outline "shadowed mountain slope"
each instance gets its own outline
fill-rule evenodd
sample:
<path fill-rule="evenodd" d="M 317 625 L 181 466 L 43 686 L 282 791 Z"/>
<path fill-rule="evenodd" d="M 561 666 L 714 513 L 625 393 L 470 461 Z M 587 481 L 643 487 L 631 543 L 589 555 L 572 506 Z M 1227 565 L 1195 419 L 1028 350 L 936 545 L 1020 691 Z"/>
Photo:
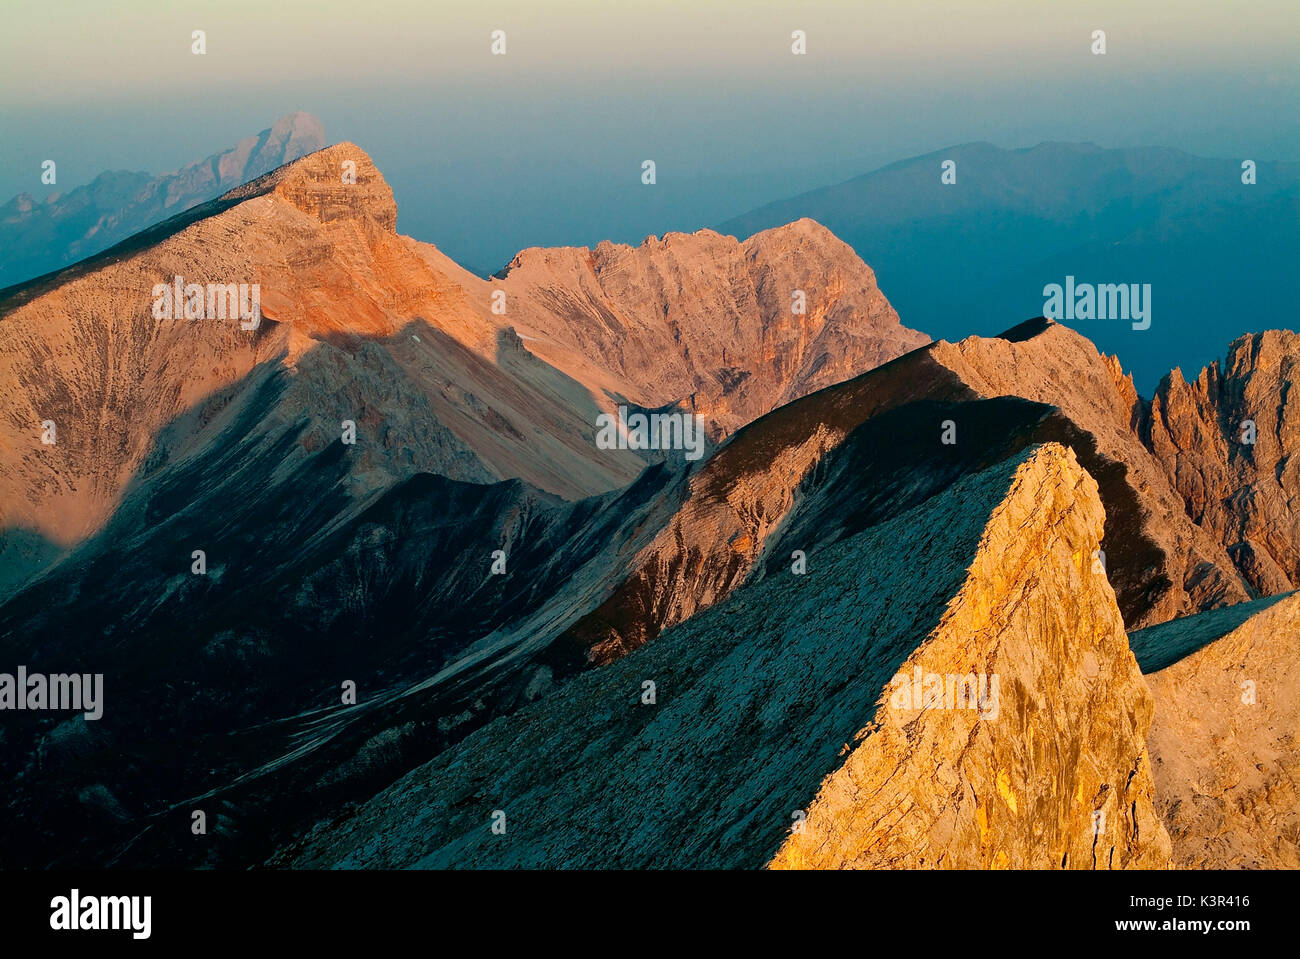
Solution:
<path fill-rule="evenodd" d="M 813 566 L 818 548 L 888 519 L 968 475 L 1039 442 L 1059 442 L 1070 446 L 1099 484 L 1108 517 L 1102 551 L 1093 561 L 1105 565 L 1127 623 L 1137 627 L 1193 611 L 1244 601 L 1251 594 L 1226 549 L 1188 517 L 1162 466 L 1140 440 L 1141 402 L 1115 362 L 1067 327 L 1042 319 L 1017 326 L 1002 337 L 933 343 L 861 376 L 790 403 L 738 432 L 690 480 L 688 497 L 679 515 L 641 554 L 626 579 L 604 604 L 576 624 L 556 650 L 557 666 L 613 659 L 722 597 L 739 583 L 789 568 L 799 550 Z"/>

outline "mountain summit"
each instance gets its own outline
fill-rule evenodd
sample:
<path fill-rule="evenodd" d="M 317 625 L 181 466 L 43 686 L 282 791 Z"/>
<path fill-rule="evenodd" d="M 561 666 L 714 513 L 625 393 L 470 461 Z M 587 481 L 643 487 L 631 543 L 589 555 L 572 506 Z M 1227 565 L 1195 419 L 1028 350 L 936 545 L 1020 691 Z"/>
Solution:
<path fill-rule="evenodd" d="M 43 202 L 24 192 L 0 207 L 0 247 L 7 253 L 0 263 L 0 290 L 61 268 L 105 249 L 162 220 L 215 197 L 288 162 L 320 149 L 325 143 L 320 121 L 307 112 L 294 112 L 278 119 L 271 127 L 240 141 L 234 147 L 159 177 L 137 172 L 108 172 L 71 191 L 50 193 Z"/>
<path fill-rule="evenodd" d="M 0 396 L 6 419 L 35 426 L 0 452 L 0 522 L 66 548 L 98 530 L 118 506 L 124 491 L 162 463 L 221 441 L 215 413 L 252 396 L 263 377 L 286 372 L 275 411 L 261 411 L 263 425 L 278 434 L 287 421 L 304 424 L 294 446 L 304 454 L 335 442 L 345 419 L 376 432 L 357 465 L 359 489 L 372 490 L 424 470 L 471 483 L 517 478 L 560 497 L 576 498 L 624 486 L 658 455 L 646 450 L 596 448 L 592 439 L 599 416 L 624 409 L 698 414 L 712 443 L 780 404 L 899 356 L 928 338 L 901 325 L 866 265 L 823 227 L 807 221 L 758 234 L 744 243 L 710 232 L 652 239 L 636 248 L 615 245 L 523 251 L 506 277 L 485 280 L 464 270 L 432 246 L 395 233 L 397 211 L 391 189 L 364 149 L 343 142 L 288 163 L 51 277 L 10 290 L 0 301 L 0 367 L 30 387 Z M 256 286 L 262 322 L 251 332 L 224 320 L 158 319 L 152 290 L 181 283 Z M 305 124 L 290 123 L 265 142 L 291 149 Z M 58 443 L 45 444 L 36 425 L 57 423 Z"/>
<path fill-rule="evenodd" d="M 1046 142 L 1024 149 L 1002 149 L 987 143 L 962 144 L 898 162 L 844 182 L 768 204 L 721 224 L 718 230 L 743 235 L 809 216 L 826 226 L 872 265 L 901 315 L 938 339 L 956 339 L 972 334 L 993 335 L 1007 326 L 1007 318 L 1035 316 L 1045 311 L 1044 287 L 1074 275 L 1081 283 L 1151 283 L 1154 297 L 1150 328 L 1137 330 L 1120 320 L 1080 320 L 1072 324 L 1105 352 L 1118 355 L 1144 394 L 1174 365 L 1196 370 L 1222 355 L 1222 344 L 1257 327 L 1253 318 L 1293 315 L 1293 296 L 1286 278 L 1300 254 L 1300 163 L 1257 160 L 1257 181 L 1243 184 L 1243 158 L 1203 158 L 1165 147 L 1104 149 L 1092 144 Z M 1232 278 L 1231 303 L 1224 303 L 1224 278 Z M 952 183 L 940 179 L 951 163 Z"/>

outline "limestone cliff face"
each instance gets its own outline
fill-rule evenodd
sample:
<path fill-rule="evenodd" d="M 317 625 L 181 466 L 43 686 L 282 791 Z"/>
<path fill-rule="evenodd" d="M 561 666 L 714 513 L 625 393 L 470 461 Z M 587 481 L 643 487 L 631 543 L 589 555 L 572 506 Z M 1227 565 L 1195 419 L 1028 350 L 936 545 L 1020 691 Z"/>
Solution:
<path fill-rule="evenodd" d="M 1186 655 L 1173 664 L 1146 677 L 1156 704 L 1148 741 L 1159 814 L 1172 839 L 1174 865 L 1185 868 L 1300 868 L 1300 742 L 1300 594 L 1277 600 L 1260 600 L 1241 612 L 1249 616 L 1226 617 L 1232 610 L 1201 614 L 1158 626 L 1134 636 L 1135 645 Z"/>
<path fill-rule="evenodd" d="M 391 190 L 368 156 L 349 143 L 342 143 L 314 153 L 269 179 L 274 183 L 274 193 L 324 225 L 339 220 L 361 223 L 371 220 L 382 230 L 392 233 L 396 230 L 397 207 Z"/>
<path fill-rule="evenodd" d="M 1088 562 L 1103 524 L 1096 488 L 1067 450 L 1050 444 L 960 481 L 914 509 L 826 549 L 815 569 L 751 584 L 605 668 L 590 671 L 517 714 L 498 719 L 344 817 L 323 823 L 272 861 L 296 866 L 551 867 L 890 865 L 1099 867 L 1160 866 L 1168 860 L 1169 840 L 1152 811 L 1145 739 L 1151 708 L 1106 580 Z M 999 674 L 997 711 L 925 709 L 906 717 L 889 715 L 892 677 L 916 664 L 932 670 Z M 497 809 L 506 815 L 503 836 L 488 828 Z M 1094 811 L 1107 817 L 1094 834 Z"/>
<path fill-rule="evenodd" d="M 838 769 L 826 778 L 809 806 L 803 827 L 786 840 L 772 861 L 773 868 L 911 867 L 988 868 L 1152 868 L 1167 864 L 1170 844 L 1152 810 L 1153 790 L 1144 739 L 1153 708 L 1127 641 L 1113 591 L 1091 559 L 1105 524 L 1096 484 L 1067 451 L 1046 447 L 1026 460 L 1015 473 L 1010 490 L 988 520 L 963 585 L 934 629 L 899 668 L 903 676 L 995 676 L 999 684 L 978 693 L 976 702 L 996 703 L 994 710 L 955 708 L 943 699 L 921 701 L 907 685 L 880 706 Z"/>
<path fill-rule="evenodd" d="M 1103 358 L 1089 340 L 1067 327 L 1044 319 L 995 338 L 969 338 L 956 344 L 936 343 L 934 357 L 961 377 L 962 381 L 983 396 L 1013 395 L 1055 406 L 1070 420 L 1089 435 L 1099 462 L 1092 467 L 1100 474 L 1102 461 L 1114 465 L 1115 478 L 1105 485 L 1113 521 L 1119 519 L 1123 501 L 1123 523 L 1114 523 L 1114 537 L 1140 537 L 1149 544 L 1150 559 L 1135 568 L 1112 568 L 1109 572 L 1118 592 L 1130 598 L 1124 610 L 1132 629 L 1188 613 L 1243 601 L 1251 597 L 1219 538 L 1199 526 L 1188 513 L 1163 464 L 1143 445 L 1138 424 L 1141 404 L 1130 382 L 1113 359 Z"/>
<path fill-rule="evenodd" d="M 1161 383 L 1143 426 L 1145 441 L 1170 477 L 1188 516 L 1225 548 L 1243 578 L 1258 596 L 1295 589 L 1300 583 L 1300 466 L 1294 454 L 1300 447 L 1300 404 L 1290 404 L 1291 386 L 1300 370 L 1300 336 L 1285 330 L 1272 330 L 1240 338 L 1231 345 L 1222 369 L 1218 362 L 1204 369 L 1193 383 L 1186 382 L 1177 369 Z"/>
<path fill-rule="evenodd" d="M 591 377 L 604 370 L 618 377 L 611 382 L 631 400 L 649 408 L 684 400 L 720 437 L 786 402 L 879 365 L 929 341 L 929 337 L 901 326 L 870 269 L 849 247 L 815 221 L 805 219 L 754 235 L 743 242 L 710 231 L 650 237 L 637 248 L 605 242 L 596 247 L 522 251 L 505 271 L 498 285 L 524 304 L 518 329 L 531 335 L 530 350 L 562 367 L 578 360 Z"/>

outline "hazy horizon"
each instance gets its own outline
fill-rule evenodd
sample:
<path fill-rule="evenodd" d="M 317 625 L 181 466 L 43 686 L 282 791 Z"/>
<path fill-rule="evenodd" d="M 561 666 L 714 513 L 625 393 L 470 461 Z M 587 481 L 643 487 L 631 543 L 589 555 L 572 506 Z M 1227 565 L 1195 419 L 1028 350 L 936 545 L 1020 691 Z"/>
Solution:
<path fill-rule="evenodd" d="M 0 202 L 26 191 L 38 199 L 82 185 L 108 169 L 165 173 L 227 148 L 295 109 L 319 116 L 329 142 L 353 140 L 369 152 L 398 195 L 401 231 L 436 244 L 476 272 L 502 267 L 504 249 L 617 241 L 713 225 L 752 208 L 949 146 L 983 140 L 1013 150 L 1046 141 L 1092 142 L 1106 148 L 1169 146 L 1200 156 L 1300 160 L 1300 72 L 1294 55 L 1300 8 L 1277 0 L 1252 5 L 1247 14 L 1210 3 L 1099 3 L 1082 12 L 1020 0 L 991 4 L 936 0 L 912 5 L 754 2 L 737 18 L 734 4 L 713 0 L 618 8 L 575 0 L 540 7 L 514 0 L 464 8 L 402 0 L 363 8 L 337 2 L 267 6 L 239 0 L 223 4 L 128 2 L 106 6 L 74 0 L 56 18 L 33 6 L 13 9 L 0 42 Z M 645 158 L 657 162 L 657 187 L 648 192 L 638 178 Z M 1107 31 L 1107 55 L 1089 52 L 1093 29 Z M 58 184 L 41 184 L 41 162 L 58 162 Z M 506 30 L 507 55 L 492 56 L 490 34 Z M 791 32 L 807 34 L 807 55 L 791 56 Z M 206 54 L 191 53 L 191 33 L 206 30 Z M 62 52 L 57 72 L 45 68 L 52 48 Z M 491 241 L 477 221 L 492 219 Z"/>

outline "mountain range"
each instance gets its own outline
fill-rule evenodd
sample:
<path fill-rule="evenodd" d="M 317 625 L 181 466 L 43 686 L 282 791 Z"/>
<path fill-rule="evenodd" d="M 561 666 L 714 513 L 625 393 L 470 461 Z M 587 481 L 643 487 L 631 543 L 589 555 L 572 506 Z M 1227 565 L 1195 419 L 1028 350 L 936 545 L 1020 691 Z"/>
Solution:
<path fill-rule="evenodd" d="M 213 198 L 286 163 L 322 148 L 326 144 L 320 120 L 300 111 L 280 118 L 269 128 L 243 140 L 230 149 L 161 176 L 125 171 L 104 172 L 88 184 L 66 191 L 52 191 L 41 200 L 22 192 L 0 207 L 0 246 L 6 253 L 0 264 L 0 289 L 57 270 L 102 251 L 164 219 Z"/>
<path fill-rule="evenodd" d="M 742 236 L 805 216 L 821 222 L 874 267 L 902 317 L 939 338 L 957 338 L 973 333 L 992 335 L 1005 328 L 1007 311 L 1025 316 L 1044 313 L 1047 284 L 1065 284 L 1067 276 L 1088 284 L 1151 284 L 1151 318 L 1146 330 L 1118 318 L 1070 320 L 1075 327 L 1105 351 L 1119 356 L 1144 392 L 1150 393 L 1173 366 L 1193 373 L 1223 355 L 1225 344 L 1243 334 L 1282 322 L 1294 312 L 1285 278 L 1300 253 L 1300 164 L 1255 158 L 1210 159 L 1163 147 L 1104 149 L 1093 144 L 1047 143 L 1012 151 L 984 143 L 963 144 L 899 162 L 844 182 L 766 205 L 720 224 L 718 230 Z M 945 163 L 951 163 L 951 183 L 944 183 Z"/>
<path fill-rule="evenodd" d="M 1066 324 L 1013 315 L 995 336 L 936 341 L 904 325 L 855 249 L 817 220 L 800 217 L 737 237 L 711 231 L 650 237 L 640 245 L 522 250 L 496 277 L 471 275 L 431 245 L 397 234 L 394 195 L 362 148 L 343 142 L 289 162 L 60 271 L 0 292 L 0 419 L 0 662 L 105 676 L 104 718 L 10 713 L 0 729 L 4 865 L 370 867 L 963 867 L 1124 868 L 1300 865 L 1294 726 L 1300 544 L 1290 380 L 1300 341 L 1284 329 L 1242 335 L 1191 382 L 1174 372 L 1144 396 L 1118 361 Z M 183 284 L 256 285 L 261 308 L 254 320 L 160 316 L 158 289 Z M 621 412 L 703 423 L 704 453 L 601 445 L 600 422 Z M 899 696 L 911 675 L 984 678 L 976 709 Z M 1245 702 L 1244 679 L 1269 692 Z"/>

